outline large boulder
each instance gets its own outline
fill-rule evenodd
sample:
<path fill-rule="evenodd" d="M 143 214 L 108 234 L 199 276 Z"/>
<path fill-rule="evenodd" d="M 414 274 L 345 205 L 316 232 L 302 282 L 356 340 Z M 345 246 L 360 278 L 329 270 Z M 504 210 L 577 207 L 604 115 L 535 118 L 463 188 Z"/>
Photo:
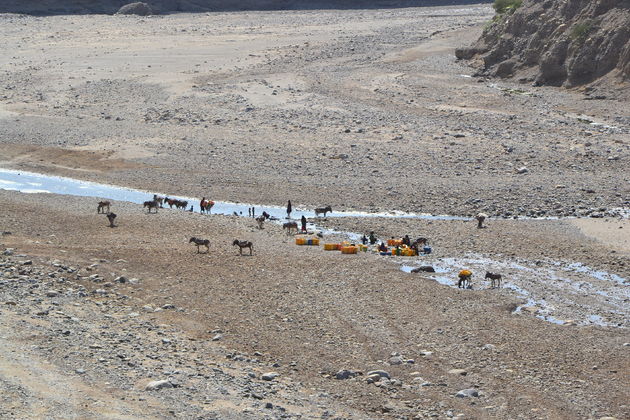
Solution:
<path fill-rule="evenodd" d="M 135 3 L 130 3 L 123 6 L 118 10 L 116 14 L 123 15 L 133 15 L 146 16 L 154 14 L 154 12 L 149 4 L 142 2 L 133 2 Z"/>

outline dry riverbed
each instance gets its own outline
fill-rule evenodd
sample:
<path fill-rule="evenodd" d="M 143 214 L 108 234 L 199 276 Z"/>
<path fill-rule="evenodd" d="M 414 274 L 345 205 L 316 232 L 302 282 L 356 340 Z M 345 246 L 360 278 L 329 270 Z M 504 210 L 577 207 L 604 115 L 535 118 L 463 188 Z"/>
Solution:
<path fill-rule="evenodd" d="M 169 209 L 148 216 L 139 205 L 114 202 L 119 227 L 109 229 L 104 215 L 96 215 L 93 198 L 0 192 L 0 227 L 11 232 L 2 236 L 3 248 L 14 249 L 3 261 L 2 313 L 5 347 L 27 339 L 34 345 L 22 356 L 51 364 L 44 382 L 69 384 L 71 399 L 48 396 L 29 381 L 30 368 L 20 372 L 7 366 L 2 374 L 13 393 L 22 390 L 21 406 L 5 412 L 19 417 L 39 406 L 49 415 L 64 410 L 86 414 L 188 417 L 211 413 L 222 418 L 299 416 L 366 418 L 430 416 L 561 418 L 627 416 L 624 379 L 628 368 L 627 329 L 580 322 L 556 324 L 537 317 L 544 308 L 515 310 L 528 303 L 510 287 L 490 290 L 475 268 L 474 290 L 459 290 L 434 281 L 430 275 L 403 273 L 399 264 L 435 263 L 443 258 L 467 259 L 471 250 L 492 259 L 520 261 L 531 258 L 579 262 L 627 278 L 628 250 L 616 253 L 561 221 L 491 221 L 486 229 L 478 230 L 472 221 L 369 221 L 382 238 L 416 228 L 432 239 L 435 254 L 411 260 L 374 254 L 344 255 L 314 247 L 297 247 L 278 225 L 268 223 L 261 232 L 252 219 L 230 216 L 206 216 Z M 532 295 L 545 290 L 560 300 L 573 298 L 571 285 L 564 291 L 547 286 L 544 274 L 530 281 Z M 606 313 L 614 302 L 576 301 L 571 317 L 588 309 Z M 199 254 L 187 240 L 190 235 L 211 238 L 211 254 Z M 256 254 L 241 257 L 231 243 L 234 238 L 253 240 Z M 517 257 L 511 255 L 518 245 L 506 242 L 498 257 L 493 244 L 502 238 L 530 236 L 532 241 L 520 241 Z M 360 231 L 367 220 L 330 219 L 323 223 Z M 391 377 L 374 383 L 366 380 L 371 370 L 383 370 Z M 168 389 L 145 391 L 148 382 L 169 381 Z M 458 398 L 454 395 L 463 390 L 474 390 L 478 397 Z M 275 371 L 281 376 L 266 382 L 261 375 Z M 591 280 L 593 288 L 616 287 Z M 14 367 L 19 361 L 12 355 L 6 363 Z M 95 389 L 109 389 L 107 398 Z M 627 304 L 622 322 L 627 324 Z"/>
<path fill-rule="evenodd" d="M 335 231 L 429 238 L 434 253 L 416 258 L 384 257 L 370 252 L 352 256 L 297 245 L 276 223 L 259 230 L 252 219 L 164 210 L 148 216 L 137 203 L 113 202 L 118 227 L 110 229 L 104 215 L 96 215 L 96 199 L 0 190 L 0 409 L 0 417 L 153 418 L 499 418 L 522 419 L 629 418 L 628 295 L 630 256 L 627 218 L 612 217 L 630 206 L 630 108 L 612 97 L 594 100 L 586 92 L 536 87 L 473 77 L 474 70 L 454 59 L 454 48 L 474 41 L 492 14 L 488 4 L 432 8 L 178 14 L 143 18 L 101 15 L 37 17 L 0 14 L 0 165 L 176 195 L 267 205 L 284 205 L 289 198 L 299 209 L 332 204 L 333 210 L 398 211 L 458 215 L 491 214 L 486 229 L 476 229 L 474 221 L 376 218 L 331 218 L 311 221 Z M 458 268 L 473 268 L 473 290 L 452 288 Z M 254 241 L 255 255 L 241 257 L 231 243 L 235 238 Z M 505 287 L 492 290 L 482 276 L 486 270 L 504 273 Z M 210 254 L 197 254 L 189 237 L 210 238 Z M 515 215 L 598 217 L 514 220 Z M 406 273 L 419 265 L 434 265 L 436 274 Z M 343 240 L 344 234 L 324 234 L 323 242 Z"/>

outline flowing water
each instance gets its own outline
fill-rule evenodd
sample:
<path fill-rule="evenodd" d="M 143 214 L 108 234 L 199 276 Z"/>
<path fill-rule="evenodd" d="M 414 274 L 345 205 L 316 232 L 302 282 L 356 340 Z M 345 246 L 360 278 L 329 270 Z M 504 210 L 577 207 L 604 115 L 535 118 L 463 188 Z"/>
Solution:
<path fill-rule="evenodd" d="M 624 327 L 629 324 L 630 291 L 628 287 L 628 280 L 618 275 L 589 267 L 581 263 L 547 260 L 535 262 L 515 259 L 498 260 L 479 256 L 471 256 L 464 258 L 436 258 L 431 255 L 412 259 L 397 257 L 384 257 L 402 264 L 401 269 L 409 273 L 415 267 L 421 265 L 432 265 L 436 272 L 423 274 L 446 286 L 456 287 L 457 272 L 464 268 L 471 269 L 479 276 L 487 270 L 501 272 L 504 276 L 504 289 L 527 301 L 514 312 L 530 311 L 539 318 L 549 322 L 564 323 L 558 317 L 575 320 L 579 324 Z M 130 202 L 139 204 L 152 199 L 154 192 L 108 185 L 62 177 L 5 169 L 0 169 L 0 189 L 19 191 L 23 193 L 54 193 Z M 265 211 L 279 222 L 286 218 L 286 207 L 216 201 L 211 211 L 215 214 L 247 216 L 250 208 L 255 206 L 257 215 Z M 393 212 L 373 213 L 350 211 L 335 211 L 327 217 L 362 217 L 415 218 L 441 220 L 470 220 L 463 217 Z M 328 230 L 309 224 L 314 228 L 327 235 L 340 235 L 358 243 L 361 234 Z M 297 220 L 303 215 L 310 219 L 316 218 L 313 210 L 293 208 L 292 217 Z M 192 198 L 181 195 L 169 195 L 169 197 L 188 201 L 194 212 L 199 210 L 199 198 Z M 475 289 L 488 287 L 477 282 Z"/>
<path fill-rule="evenodd" d="M 0 189 L 19 191 L 25 193 L 49 193 L 91 197 L 105 199 L 131 202 L 141 204 L 145 201 L 151 200 L 154 194 L 165 196 L 163 193 L 146 191 L 73 179 L 64 177 L 52 176 L 29 172 L 5 169 L 0 169 Z M 263 210 L 278 219 L 286 218 L 286 207 L 272 206 L 253 203 L 241 203 L 216 201 L 212 209 L 212 214 L 234 215 L 248 216 L 248 208 L 255 207 L 257 216 L 261 214 Z M 409 213 L 397 211 L 374 213 L 351 211 L 335 211 L 327 214 L 327 217 L 374 217 L 397 218 L 415 218 L 439 220 L 467 220 L 470 218 L 444 215 L 436 215 Z M 200 198 L 193 198 L 176 194 L 169 194 L 168 197 L 187 201 L 194 211 L 198 213 Z M 294 206 L 291 217 L 298 220 L 303 215 L 308 218 L 312 218 L 316 216 L 313 210 L 299 209 Z"/>

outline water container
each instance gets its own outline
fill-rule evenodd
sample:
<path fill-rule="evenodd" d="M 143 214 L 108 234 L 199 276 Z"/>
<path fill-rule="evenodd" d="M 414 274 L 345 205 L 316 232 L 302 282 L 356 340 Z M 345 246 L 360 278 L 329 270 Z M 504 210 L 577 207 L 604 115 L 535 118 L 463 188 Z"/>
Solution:
<path fill-rule="evenodd" d="M 325 244 L 324 245 L 324 250 L 329 251 L 338 250 L 338 248 L 340 244 L 327 243 Z"/>
<path fill-rule="evenodd" d="M 432 248 L 430 246 L 426 246 L 423 248 L 423 252 L 426 254 L 430 254 L 432 252 Z"/>
<path fill-rule="evenodd" d="M 342 254 L 357 254 L 358 250 L 358 247 L 356 246 L 343 246 L 341 250 Z"/>

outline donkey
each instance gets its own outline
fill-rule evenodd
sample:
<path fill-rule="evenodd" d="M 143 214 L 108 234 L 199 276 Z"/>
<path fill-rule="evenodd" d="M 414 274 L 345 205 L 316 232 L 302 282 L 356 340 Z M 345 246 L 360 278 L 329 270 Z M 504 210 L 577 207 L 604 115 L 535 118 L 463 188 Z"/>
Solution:
<path fill-rule="evenodd" d="M 502 275 L 497 273 L 486 272 L 485 277 L 485 279 L 490 279 L 491 281 L 491 288 L 495 288 L 496 287 L 500 288 L 501 286 L 502 279 Z"/>
<path fill-rule="evenodd" d="M 458 288 L 471 289 L 472 287 L 471 283 L 471 279 L 472 273 L 468 271 L 467 273 L 461 271 L 458 275 Z"/>
<path fill-rule="evenodd" d="M 290 235 L 293 229 L 297 234 L 298 229 L 298 225 L 297 222 L 287 222 L 283 224 L 283 230 L 287 230 L 287 235 Z"/>
<path fill-rule="evenodd" d="M 153 200 L 157 202 L 158 203 L 160 208 L 163 208 L 164 199 L 166 198 L 159 196 L 156 194 L 153 195 Z"/>
<path fill-rule="evenodd" d="M 178 207 L 176 205 L 178 201 L 179 200 L 168 198 L 170 197 L 165 197 L 164 199 L 164 203 L 166 203 L 170 208 L 174 208 L 172 207 L 174 206 Z"/>
<path fill-rule="evenodd" d="M 109 201 L 99 201 L 97 209 L 97 213 L 101 213 L 106 214 L 110 212 L 110 208 L 111 202 Z"/>
<path fill-rule="evenodd" d="M 114 228 L 115 227 L 114 220 L 115 220 L 117 216 L 115 213 L 109 212 L 108 212 L 106 216 L 109 221 L 110 225 L 110 228 Z"/>
<path fill-rule="evenodd" d="M 258 225 L 258 228 L 262 230 L 264 228 L 263 225 L 265 220 L 269 219 L 270 215 L 264 211 L 263 211 L 262 215 L 259 216 L 255 218 L 256 221 Z"/>
<path fill-rule="evenodd" d="M 155 213 L 159 212 L 158 211 L 159 205 L 157 201 L 153 200 L 149 201 L 145 201 L 143 204 L 143 208 L 148 208 L 148 213 L 151 213 L 151 209 L 155 209 Z"/>
<path fill-rule="evenodd" d="M 200 202 L 200 211 L 202 214 L 208 212 L 206 213 L 211 214 L 211 210 L 215 203 L 215 202 L 211 200 L 207 200 L 204 196 Z"/>
<path fill-rule="evenodd" d="M 240 241 L 236 239 L 233 242 L 233 246 L 237 246 L 239 247 L 239 251 L 241 256 L 243 255 L 242 250 L 243 252 L 243 248 L 249 248 L 250 252 L 250 255 L 253 255 L 253 243 L 250 241 Z"/>
<path fill-rule="evenodd" d="M 328 212 L 332 212 L 332 210 L 331 206 L 325 206 L 327 207 L 320 208 L 316 208 L 314 211 L 316 216 L 319 216 L 322 212 L 324 215 L 325 218 Z"/>
<path fill-rule="evenodd" d="M 194 237 L 190 237 L 189 243 L 194 243 L 197 247 L 197 253 L 200 253 L 199 247 L 201 246 L 205 246 L 207 251 L 205 252 L 209 254 L 209 247 L 210 241 L 207 239 L 202 239 Z"/>

